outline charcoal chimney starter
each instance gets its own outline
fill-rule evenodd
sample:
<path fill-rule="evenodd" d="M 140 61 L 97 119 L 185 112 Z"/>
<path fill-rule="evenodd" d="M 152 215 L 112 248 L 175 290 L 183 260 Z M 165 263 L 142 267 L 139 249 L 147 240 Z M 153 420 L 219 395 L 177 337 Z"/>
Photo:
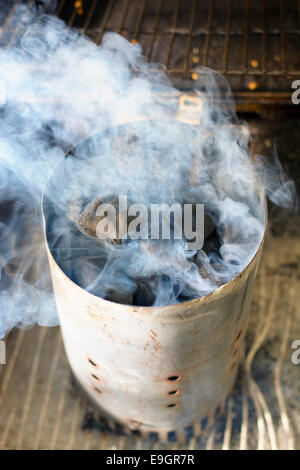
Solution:
<path fill-rule="evenodd" d="M 264 237 L 250 263 L 234 278 L 209 294 L 193 300 L 167 306 L 147 307 L 126 305 L 101 298 L 80 287 L 63 271 L 57 262 L 49 242 L 49 227 L 53 213 L 46 193 L 63 182 L 60 176 L 69 174 L 63 168 L 65 160 L 72 161 L 72 150 L 54 171 L 48 182 L 43 196 L 42 207 L 45 237 L 53 285 L 66 352 L 74 377 L 95 406 L 107 419 L 121 424 L 126 432 L 138 432 L 144 436 L 157 432 L 160 439 L 167 439 L 168 433 L 175 431 L 179 435 L 184 435 L 184 429 L 192 425 L 196 434 L 200 432 L 202 420 L 212 418 L 216 409 L 223 405 L 233 386 L 242 354 L 254 279 L 257 273 Z M 260 197 L 265 199 L 263 186 L 258 177 Z"/>

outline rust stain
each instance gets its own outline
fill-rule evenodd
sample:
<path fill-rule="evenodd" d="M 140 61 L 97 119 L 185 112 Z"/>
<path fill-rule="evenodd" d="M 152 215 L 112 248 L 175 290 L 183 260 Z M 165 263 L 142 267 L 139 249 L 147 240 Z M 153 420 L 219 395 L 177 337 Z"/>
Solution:
<path fill-rule="evenodd" d="M 152 346 L 153 348 L 153 353 L 151 354 L 156 354 L 160 351 L 162 347 L 160 343 L 159 342 L 156 337 L 157 337 L 157 333 L 155 333 L 152 329 L 150 330 L 152 334 L 150 334 L 151 339 L 153 342 Z"/>
<path fill-rule="evenodd" d="M 191 334 L 193 336 L 195 336 L 199 334 L 201 330 L 199 329 L 194 331 L 191 331 L 190 335 Z"/>
<path fill-rule="evenodd" d="M 235 342 L 239 341 L 240 338 L 242 333 L 242 330 L 240 330 L 235 340 Z"/>

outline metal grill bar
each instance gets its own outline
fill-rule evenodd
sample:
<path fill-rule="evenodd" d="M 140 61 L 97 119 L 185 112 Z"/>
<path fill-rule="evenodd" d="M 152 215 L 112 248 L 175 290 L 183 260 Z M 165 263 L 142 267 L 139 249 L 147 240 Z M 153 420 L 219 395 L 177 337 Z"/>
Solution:
<path fill-rule="evenodd" d="M 283 70 L 275 70 L 269 71 L 268 69 L 265 73 L 263 70 L 255 70 L 251 71 L 247 71 L 250 76 L 261 76 L 274 77 L 283 76 Z M 226 75 L 233 76 L 235 75 L 240 76 L 244 76 L 245 74 L 246 73 L 242 70 L 238 69 L 231 69 L 233 70 L 228 70 L 226 71 Z M 183 74 L 185 73 L 185 69 L 183 68 L 168 68 L 169 72 L 173 74 Z M 298 69 L 294 70 L 289 70 L 288 72 L 288 76 L 286 77 L 290 77 L 300 75 L 300 71 Z M 224 73 L 222 69 L 215 69 L 215 70 L 220 73 Z"/>
<path fill-rule="evenodd" d="M 17 0 L 10 10 L 5 20 L 1 30 L 0 33 L 0 37 L 6 32 L 11 19 L 13 16 L 15 12 L 17 7 L 20 3 L 21 0 Z"/>
<path fill-rule="evenodd" d="M 207 66 L 209 50 L 211 35 L 212 23 L 214 8 L 214 0 L 210 0 L 209 11 L 208 21 L 207 28 L 206 40 L 205 45 L 204 57 L 203 62 L 203 66 Z"/>
<path fill-rule="evenodd" d="M 243 73 L 246 73 L 247 69 L 248 59 L 248 35 L 249 15 L 249 0 L 245 0 L 245 7 L 244 26 L 244 33 L 243 52 Z"/>
<path fill-rule="evenodd" d="M 8 31 L 11 21 L 15 14 L 18 6 L 21 4 L 21 0 L 17 0 L 12 6 L 8 14 L 5 19 L 0 32 L 0 38 Z M 13 46 L 17 39 L 21 31 L 24 24 L 22 20 L 17 24 L 13 30 L 10 38 L 5 47 L 8 50 Z M 49 5 L 51 0 L 46 0 L 37 18 L 38 20 L 41 16 L 47 9 Z M 26 13 L 29 13 L 33 9 L 36 0 L 30 0 L 27 5 L 26 9 Z"/>
<path fill-rule="evenodd" d="M 22 26 L 22 22 L 21 25 L 20 23 L 16 29 L 15 27 L 15 29 L 10 40 L 6 46 L 6 49 L 10 49 L 13 45 L 15 41 Z M 31 0 L 27 7 L 27 11 L 30 11 L 34 4 L 34 0 Z"/>
<path fill-rule="evenodd" d="M 69 20 L 67 24 L 68 24 L 69 27 L 72 27 L 75 19 L 77 15 L 77 10 L 74 8 Z"/>
<path fill-rule="evenodd" d="M 264 0 L 263 3 L 264 10 L 263 15 L 263 42 L 262 61 L 262 69 L 265 74 L 266 70 L 266 51 L 267 31 L 267 0 Z"/>
<path fill-rule="evenodd" d="M 60 0 L 60 2 L 56 10 L 56 14 L 58 17 L 61 13 L 61 12 L 65 5 L 66 1 L 67 0 Z"/>
<path fill-rule="evenodd" d="M 194 38 L 198 38 L 203 36 L 207 36 L 208 33 L 216 35 L 214 36 L 225 37 L 226 35 L 226 29 L 222 30 L 219 29 L 214 31 L 208 28 L 202 28 L 197 31 L 191 33 L 188 28 L 184 28 L 180 27 L 180 29 L 171 30 L 173 29 L 171 28 L 162 32 L 165 34 L 171 34 L 173 33 L 179 36 L 186 37 L 190 36 L 190 35 Z M 293 35 L 293 34 L 300 35 L 300 28 L 287 28 L 284 32 L 284 34 Z M 244 29 L 242 30 L 230 31 L 229 33 L 229 37 L 244 37 Z M 280 27 L 275 29 L 271 30 L 266 34 L 270 37 L 273 36 L 279 36 L 281 33 Z M 258 27 L 258 25 L 252 33 L 258 36 L 263 36 L 264 32 L 263 27 Z M 127 32 L 131 37 L 134 34 L 136 26 L 134 25 L 127 29 L 123 27 L 123 32 Z M 145 31 L 140 31 L 140 33 L 150 37 L 153 33 L 153 30 L 143 30 Z M 107 30 L 111 30 L 108 27 Z"/>
<path fill-rule="evenodd" d="M 98 2 L 98 0 L 93 0 L 93 1 L 89 10 L 88 11 L 87 15 L 83 28 L 83 34 L 87 34 L 86 33 L 91 22 L 97 6 Z"/>
<path fill-rule="evenodd" d="M 224 71 L 222 72 L 226 73 L 228 64 L 228 53 L 229 41 L 229 37 L 231 26 L 231 18 L 232 4 L 232 0 L 228 0 L 227 14 L 226 27 L 225 49 L 224 52 Z"/>
<path fill-rule="evenodd" d="M 281 37 L 281 48 L 282 68 L 282 72 L 285 73 L 286 71 L 286 43 L 285 22 L 285 0 L 280 0 L 280 23 L 281 27 L 280 31 Z"/>
<path fill-rule="evenodd" d="M 192 36 L 195 23 L 197 8 L 197 1 L 193 0 L 193 2 L 191 10 L 190 22 L 189 29 L 190 33 L 188 37 L 184 62 L 184 67 L 185 73 L 188 73 L 188 68 L 190 56 L 191 46 Z"/>
<path fill-rule="evenodd" d="M 174 13 L 171 26 L 171 30 L 169 44 L 166 62 L 166 66 L 169 67 L 170 58 L 171 58 L 172 49 L 174 41 L 175 35 L 175 31 L 177 23 L 178 16 L 180 4 L 180 0 L 176 0 L 176 4 L 175 6 Z"/>
<path fill-rule="evenodd" d="M 143 19 L 143 15 L 144 15 L 147 3 L 147 0 L 143 0 L 141 4 L 141 6 L 140 10 L 138 14 L 136 26 L 135 31 L 133 35 L 133 41 L 135 41 L 138 39 L 141 29 Z"/>
<path fill-rule="evenodd" d="M 114 2 L 114 0 L 109 0 L 109 2 L 104 15 L 103 20 L 101 24 L 99 33 L 98 34 L 95 39 L 95 42 L 98 46 L 101 42 L 102 38 L 103 35 L 113 8 Z"/>
<path fill-rule="evenodd" d="M 153 52 L 154 45 L 157 35 L 160 18 L 163 4 L 163 0 L 160 0 L 157 10 L 157 12 L 155 20 L 153 32 L 152 34 L 150 46 L 148 54 L 148 59 L 151 60 Z"/>
<path fill-rule="evenodd" d="M 125 4 L 125 6 L 122 17 L 120 25 L 118 31 L 119 34 L 121 34 L 124 28 L 124 26 L 127 16 L 131 0 L 127 0 Z"/>

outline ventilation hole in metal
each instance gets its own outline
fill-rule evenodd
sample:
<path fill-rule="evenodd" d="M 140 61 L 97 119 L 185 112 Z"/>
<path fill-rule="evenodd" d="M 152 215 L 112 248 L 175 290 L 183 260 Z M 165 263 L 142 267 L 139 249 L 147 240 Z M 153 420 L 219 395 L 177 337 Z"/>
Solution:
<path fill-rule="evenodd" d="M 173 404 L 168 404 L 167 407 L 170 408 L 176 407 L 176 404 L 172 403 Z"/>
<path fill-rule="evenodd" d="M 91 375 L 95 380 L 100 381 L 99 377 L 94 374 L 91 374 Z"/>
<path fill-rule="evenodd" d="M 168 442 L 176 442 L 177 440 L 177 438 L 176 431 L 171 431 L 169 432 L 168 433 Z"/>
<path fill-rule="evenodd" d="M 99 367 L 97 365 L 92 359 L 88 358 L 89 363 L 94 367 Z"/>
<path fill-rule="evenodd" d="M 93 387 L 96 392 L 100 394 L 102 394 L 102 392 L 99 388 L 94 386 L 95 387 Z"/>
<path fill-rule="evenodd" d="M 177 381 L 181 379 L 181 377 L 177 375 L 172 375 L 174 376 L 169 376 L 168 379 L 170 381 Z"/>
<path fill-rule="evenodd" d="M 176 396 L 180 394 L 180 391 L 178 390 L 171 390 L 173 391 L 169 391 L 168 394 L 169 395 L 171 395 Z"/>
<path fill-rule="evenodd" d="M 192 426 L 187 426 L 184 430 L 185 435 L 187 440 L 188 440 L 192 439 L 195 435 L 194 431 L 194 427 Z"/>
<path fill-rule="evenodd" d="M 206 417 L 202 419 L 201 422 L 201 426 L 202 430 L 206 429 L 206 428 L 208 424 L 208 418 Z"/>
<path fill-rule="evenodd" d="M 148 436 L 150 440 L 157 441 L 159 440 L 157 432 L 149 432 L 149 435 Z"/>

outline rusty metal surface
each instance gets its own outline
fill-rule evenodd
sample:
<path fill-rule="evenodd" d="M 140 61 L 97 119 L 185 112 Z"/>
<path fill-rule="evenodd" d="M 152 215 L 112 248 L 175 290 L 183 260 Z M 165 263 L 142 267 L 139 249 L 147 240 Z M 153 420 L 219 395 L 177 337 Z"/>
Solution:
<path fill-rule="evenodd" d="M 29 331 L 14 331 L 7 340 L 7 364 L 0 369 L 0 449 L 26 448 L 59 449 L 136 449 L 140 448 L 173 449 L 192 449 L 215 448 L 219 449 L 296 448 L 300 448 L 299 367 L 291 362 L 291 342 L 300 337 L 299 287 L 300 277 L 300 243 L 298 238 L 274 238 L 266 241 L 250 314 L 250 322 L 246 340 L 246 360 L 240 370 L 238 379 L 232 395 L 227 402 L 225 412 L 216 420 L 210 433 L 199 438 L 191 438 L 186 444 L 172 443 L 165 444 L 134 437 L 118 436 L 112 433 L 98 431 L 99 425 L 93 421 L 80 395 L 71 384 L 70 373 L 63 347 L 59 328 L 47 328 L 37 327 Z"/>

